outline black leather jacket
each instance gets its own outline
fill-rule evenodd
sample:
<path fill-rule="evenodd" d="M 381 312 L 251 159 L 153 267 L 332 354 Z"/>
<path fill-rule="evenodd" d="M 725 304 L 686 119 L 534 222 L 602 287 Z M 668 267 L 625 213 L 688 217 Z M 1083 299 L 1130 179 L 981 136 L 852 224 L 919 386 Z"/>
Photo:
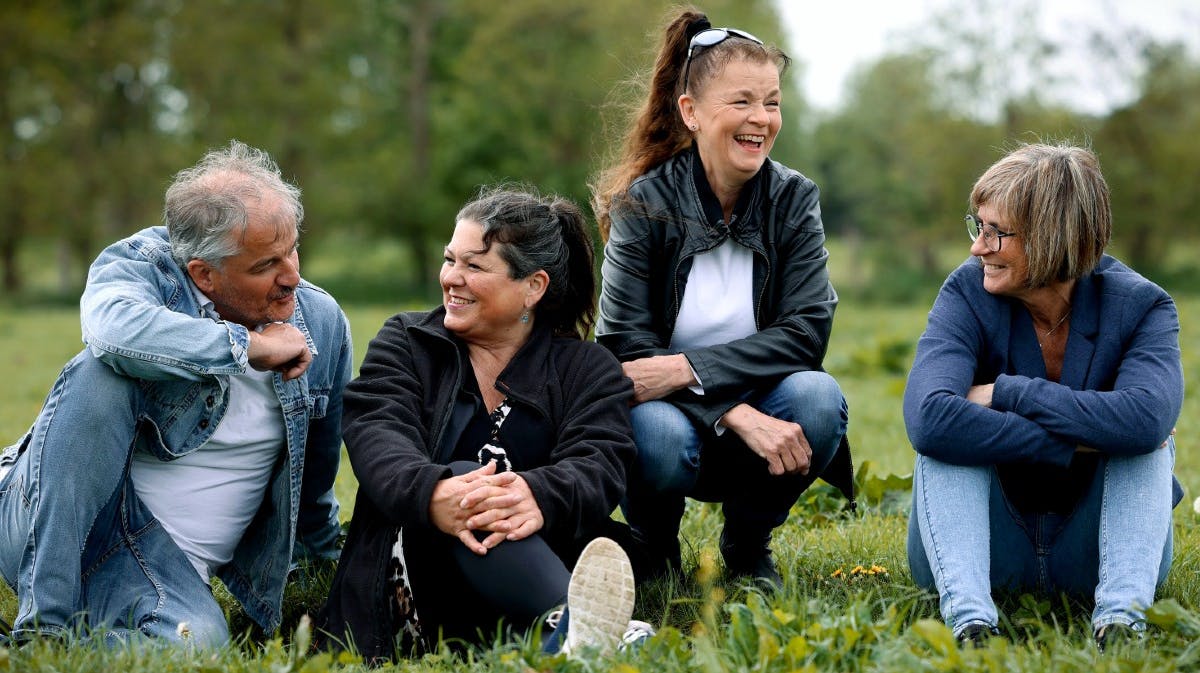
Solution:
<path fill-rule="evenodd" d="M 683 352 L 703 384 L 704 396 L 683 389 L 666 398 L 689 416 L 700 431 L 713 434 L 716 422 L 749 393 L 775 385 L 786 376 L 799 371 L 821 370 L 838 298 L 828 278 L 818 186 L 800 173 L 769 159 L 744 189 L 729 223 L 724 222 L 720 206 L 709 186 L 695 149 L 682 152 L 633 181 L 626 198 L 612 206 L 609 239 L 605 247 L 596 338 L 623 362 L 655 355 L 674 354 L 669 345 L 694 256 L 718 246 L 731 236 L 754 253 L 753 298 L 757 333 L 728 343 Z M 853 463 L 845 437 L 822 477 L 845 495 L 854 510 Z"/>
<path fill-rule="evenodd" d="M 821 369 L 830 334 L 837 296 L 829 281 L 817 185 L 799 173 L 769 159 L 746 187 L 729 223 L 723 221 L 695 151 L 684 151 L 632 182 L 627 201 L 615 205 L 602 270 L 603 279 L 595 337 L 622 361 L 673 353 L 669 345 L 694 256 L 719 246 L 729 236 L 754 253 L 753 298 L 757 333 L 740 340 L 684 352 L 702 383 L 704 396 L 682 390 L 669 398 L 701 428 L 710 428 L 749 392 L 772 386 L 793 372 Z"/>

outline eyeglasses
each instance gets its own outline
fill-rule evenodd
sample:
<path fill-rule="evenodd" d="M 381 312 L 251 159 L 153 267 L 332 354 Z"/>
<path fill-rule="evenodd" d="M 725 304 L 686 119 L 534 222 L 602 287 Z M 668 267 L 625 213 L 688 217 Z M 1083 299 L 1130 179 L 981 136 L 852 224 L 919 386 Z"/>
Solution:
<path fill-rule="evenodd" d="M 1001 232 L 998 228 L 993 225 L 984 223 L 975 214 L 967 214 L 964 219 L 967 225 L 967 231 L 972 242 L 976 241 L 982 233 L 985 244 L 991 252 L 999 252 L 1002 246 L 1002 239 L 1009 237 L 1016 236 L 1018 232 Z"/>
<path fill-rule="evenodd" d="M 698 33 L 690 39 L 683 76 L 683 91 L 686 92 L 689 79 L 690 62 L 697 47 L 709 48 L 721 43 L 732 37 L 745 39 L 760 45 L 764 43 L 755 36 L 740 30 L 731 28 L 709 28 Z"/>

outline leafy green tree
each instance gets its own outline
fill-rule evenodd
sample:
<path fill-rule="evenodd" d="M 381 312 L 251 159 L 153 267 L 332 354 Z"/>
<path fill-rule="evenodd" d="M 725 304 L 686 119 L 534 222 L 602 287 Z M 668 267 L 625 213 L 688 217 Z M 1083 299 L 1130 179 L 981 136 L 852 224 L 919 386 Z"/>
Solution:
<path fill-rule="evenodd" d="M 965 116 L 948 103 L 933 81 L 932 52 L 921 51 L 887 56 L 854 76 L 843 112 L 817 125 L 813 139 L 817 170 L 823 184 L 822 205 L 831 231 L 868 238 L 892 268 L 913 268 L 931 276 L 943 273 L 935 254 L 949 232 L 958 230 L 973 176 L 995 159 L 986 151 L 1001 139 L 994 128 Z"/>
<path fill-rule="evenodd" d="M 1197 178 L 1200 174 L 1200 63 L 1189 57 L 1182 45 L 1148 45 L 1145 55 L 1148 64 L 1138 99 L 1129 105 L 1114 111 L 1097 134 L 1096 142 L 1110 187 L 1114 218 L 1114 238 L 1122 242 L 1131 264 L 1142 269 L 1162 269 L 1168 246 L 1181 239 L 1194 238 L 1200 231 L 1196 216 L 1200 208 L 1200 192 L 1197 188 Z"/>
<path fill-rule="evenodd" d="M 2 52 L 6 104 L 0 105 L 4 148 L 3 189 L 10 196 L 1 215 L 0 257 L 5 265 L 5 287 L 18 287 L 21 274 L 15 269 L 16 244 L 27 236 L 51 237 L 59 243 L 60 286 L 67 291 L 83 281 L 83 270 L 96 251 L 97 241 L 150 213 L 143 196 L 145 166 L 154 162 L 154 155 L 143 150 L 156 144 L 149 122 L 154 105 L 149 66 L 154 62 L 153 26 L 159 14 L 154 4 L 123 2 L 77 4 L 51 1 L 5 5 L 2 19 L 6 47 Z"/>

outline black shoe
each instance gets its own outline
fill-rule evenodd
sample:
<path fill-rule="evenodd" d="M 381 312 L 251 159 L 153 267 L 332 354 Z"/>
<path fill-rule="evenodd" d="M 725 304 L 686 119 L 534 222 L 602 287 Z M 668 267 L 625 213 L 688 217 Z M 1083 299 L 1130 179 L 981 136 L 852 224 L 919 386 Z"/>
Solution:
<path fill-rule="evenodd" d="M 1143 636 L 1130 626 L 1122 623 L 1111 623 L 1103 626 L 1095 632 L 1094 639 L 1098 649 L 1102 652 L 1108 649 L 1139 640 Z"/>
<path fill-rule="evenodd" d="M 677 537 L 669 540 L 646 540 L 635 530 L 632 535 L 636 552 L 631 557 L 634 567 L 634 573 L 638 584 L 682 576 L 681 548 Z"/>
<path fill-rule="evenodd" d="M 617 542 L 629 557 L 637 585 L 674 576 L 682 576 L 682 569 L 680 545 L 677 537 L 661 540 L 649 540 L 626 524 L 611 519 L 602 527 L 600 534 Z"/>
<path fill-rule="evenodd" d="M 763 584 L 768 590 L 778 590 L 782 585 L 782 577 L 775 564 L 769 547 L 770 533 L 747 536 L 738 535 L 736 538 L 728 534 L 728 524 L 721 534 L 720 548 L 725 564 L 728 577 L 733 580 L 752 579 Z"/>
<path fill-rule="evenodd" d="M 968 625 L 958 634 L 956 638 L 959 644 L 960 648 L 970 647 L 978 649 L 986 646 L 987 642 L 990 638 L 999 634 L 998 629 L 984 623 L 977 622 Z"/>
<path fill-rule="evenodd" d="M 776 566 L 769 549 L 763 549 L 758 554 L 750 556 L 725 556 L 727 575 L 733 580 L 751 579 L 764 585 L 765 589 L 778 590 L 782 587 L 783 579 Z"/>

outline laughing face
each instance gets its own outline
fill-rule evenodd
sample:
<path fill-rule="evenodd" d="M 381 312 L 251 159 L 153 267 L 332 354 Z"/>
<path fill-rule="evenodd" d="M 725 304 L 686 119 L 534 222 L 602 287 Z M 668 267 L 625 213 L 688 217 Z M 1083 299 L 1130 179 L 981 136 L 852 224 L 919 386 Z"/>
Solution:
<path fill-rule="evenodd" d="M 993 294 L 1021 298 L 1028 294 L 1028 261 L 1021 238 L 1017 236 L 1000 239 L 1000 251 L 992 252 L 983 236 L 979 236 L 972 244 L 969 252 L 979 260 L 983 268 L 983 285 L 985 290 Z M 1000 216 L 998 210 L 985 203 L 978 208 L 978 216 L 985 225 L 992 225 L 999 231 L 1005 233 L 1013 232 L 1014 228 Z"/>
<path fill-rule="evenodd" d="M 737 190 L 759 171 L 770 151 L 781 126 L 779 74 L 775 64 L 742 59 L 731 61 L 714 77 L 707 82 L 696 98 L 686 94 L 680 97 L 679 108 L 685 124 L 695 128 L 696 143 L 710 184 L 718 194 L 730 190 Z"/>
<path fill-rule="evenodd" d="M 534 307 L 544 291 L 546 274 L 541 270 L 524 279 L 511 279 L 509 265 L 498 253 L 499 243 L 484 251 L 482 224 L 469 220 L 457 221 L 452 238 L 445 248 L 444 261 L 439 277 L 446 311 L 444 327 L 469 343 L 480 344 L 497 344 L 523 341 L 531 329 Z M 528 311 L 531 319 L 523 323 L 521 318 Z"/>

